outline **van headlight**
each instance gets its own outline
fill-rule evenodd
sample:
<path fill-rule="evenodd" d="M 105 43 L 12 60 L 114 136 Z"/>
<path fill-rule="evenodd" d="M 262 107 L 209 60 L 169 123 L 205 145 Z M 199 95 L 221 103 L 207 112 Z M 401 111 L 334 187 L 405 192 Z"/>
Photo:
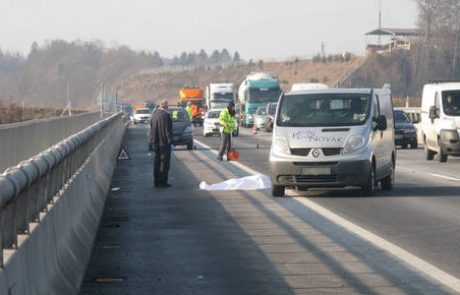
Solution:
<path fill-rule="evenodd" d="M 274 153 L 281 154 L 290 154 L 290 150 L 287 142 L 285 138 L 279 137 L 273 141 L 273 149 Z"/>
<path fill-rule="evenodd" d="M 184 134 L 191 134 L 193 131 L 191 126 L 187 126 L 184 131 Z"/>
<path fill-rule="evenodd" d="M 354 152 L 359 149 L 363 147 L 366 143 L 366 139 L 361 135 L 354 135 L 349 137 L 343 149 L 343 154 L 346 154 Z"/>

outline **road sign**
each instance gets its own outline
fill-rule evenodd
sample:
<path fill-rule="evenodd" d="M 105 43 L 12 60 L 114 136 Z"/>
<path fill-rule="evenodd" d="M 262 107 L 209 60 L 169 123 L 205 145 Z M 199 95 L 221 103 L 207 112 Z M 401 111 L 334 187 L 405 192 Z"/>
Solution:
<path fill-rule="evenodd" d="M 123 147 L 122 147 L 119 153 L 118 160 L 130 160 L 130 156 L 129 155 Z"/>

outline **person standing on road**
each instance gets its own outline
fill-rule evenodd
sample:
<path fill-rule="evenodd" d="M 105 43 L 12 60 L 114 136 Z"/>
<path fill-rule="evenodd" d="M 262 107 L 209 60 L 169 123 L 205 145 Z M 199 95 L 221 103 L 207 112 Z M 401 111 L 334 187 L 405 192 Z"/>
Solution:
<path fill-rule="evenodd" d="M 168 112 L 169 103 L 165 100 L 160 102 L 158 110 L 153 113 L 150 123 L 150 141 L 155 153 L 154 164 L 154 183 L 155 187 L 166 188 L 172 186 L 168 182 L 168 176 L 170 167 L 172 134 L 172 120 L 170 115 Z"/>
<path fill-rule="evenodd" d="M 193 119 L 193 114 L 191 113 L 193 113 L 192 109 L 191 105 L 192 107 L 192 103 L 190 102 L 188 102 L 186 107 L 185 109 L 187 112 L 191 123 Z"/>
<path fill-rule="evenodd" d="M 226 151 L 228 161 L 228 152 L 230 152 L 232 144 L 231 140 L 232 138 L 232 133 L 236 130 L 235 121 L 235 107 L 233 102 L 230 102 L 225 110 L 221 111 L 219 118 L 219 122 L 221 126 L 221 134 L 222 142 L 219 153 L 217 159 L 221 161 L 223 160 L 223 155 Z"/>

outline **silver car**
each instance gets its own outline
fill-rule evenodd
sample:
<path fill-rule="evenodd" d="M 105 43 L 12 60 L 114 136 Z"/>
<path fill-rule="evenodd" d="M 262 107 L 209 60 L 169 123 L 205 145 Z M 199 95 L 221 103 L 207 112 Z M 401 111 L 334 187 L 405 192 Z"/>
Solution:
<path fill-rule="evenodd" d="M 254 124 L 257 130 L 263 129 L 265 125 L 265 118 L 267 114 L 266 111 L 266 106 L 261 106 L 257 108 L 257 109 L 254 116 Z"/>

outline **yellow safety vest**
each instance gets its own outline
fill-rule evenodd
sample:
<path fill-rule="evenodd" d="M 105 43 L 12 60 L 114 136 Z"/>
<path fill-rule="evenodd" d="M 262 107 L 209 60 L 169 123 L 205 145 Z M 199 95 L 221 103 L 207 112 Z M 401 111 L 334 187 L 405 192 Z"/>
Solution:
<path fill-rule="evenodd" d="M 223 132 L 229 134 L 236 130 L 235 117 L 230 115 L 227 108 L 223 111 L 221 111 L 219 118 L 219 122 L 220 124 L 223 128 Z"/>
<path fill-rule="evenodd" d="M 189 119 L 192 120 L 193 118 L 192 112 L 192 108 L 189 106 L 188 107 L 187 105 L 186 110 L 189 116 Z"/>

